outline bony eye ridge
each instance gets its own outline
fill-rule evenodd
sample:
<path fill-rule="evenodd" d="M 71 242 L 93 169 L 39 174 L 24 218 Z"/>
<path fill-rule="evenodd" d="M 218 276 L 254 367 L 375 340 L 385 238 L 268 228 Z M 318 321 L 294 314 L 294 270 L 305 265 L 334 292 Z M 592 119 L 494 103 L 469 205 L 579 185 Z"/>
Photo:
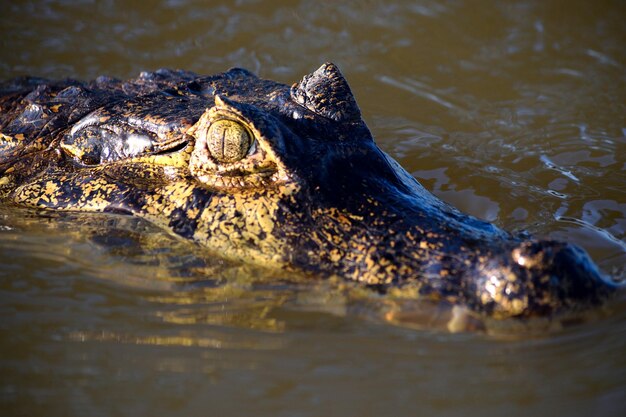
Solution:
<path fill-rule="evenodd" d="M 210 125 L 207 134 L 207 147 L 211 155 L 216 161 L 224 163 L 232 163 L 242 160 L 249 152 L 253 144 L 253 137 L 249 130 L 239 122 L 227 119 L 222 119 L 214 122 Z"/>

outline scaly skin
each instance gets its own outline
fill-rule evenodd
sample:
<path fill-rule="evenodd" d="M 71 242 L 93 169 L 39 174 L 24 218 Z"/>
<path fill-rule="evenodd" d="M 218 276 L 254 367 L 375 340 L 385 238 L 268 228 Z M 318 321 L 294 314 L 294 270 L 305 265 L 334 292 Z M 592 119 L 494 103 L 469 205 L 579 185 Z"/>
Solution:
<path fill-rule="evenodd" d="M 88 84 L 70 80 L 57 82 L 28 78 L 5 83 L 0 90 L 0 197 L 17 205 L 50 209 L 135 214 L 219 252 L 225 257 L 266 266 L 358 281 L 383 292 L 395 287 L 420 297 L 447 302 L 493 318 L 546 316 L 596 305 L 614 291 L 615 285 L 604 278 L 585 252 L 574 245 L 555 241 L 523 240 L 490 224 L 464 214 L 434 197 L 375 144 L 344 78 L 334 64 L 326 64 L 291 87 L 261 79 L 240 68 L 206 78 L 189 72 L 160 70 L 125 82 L 102 77 Z"/>

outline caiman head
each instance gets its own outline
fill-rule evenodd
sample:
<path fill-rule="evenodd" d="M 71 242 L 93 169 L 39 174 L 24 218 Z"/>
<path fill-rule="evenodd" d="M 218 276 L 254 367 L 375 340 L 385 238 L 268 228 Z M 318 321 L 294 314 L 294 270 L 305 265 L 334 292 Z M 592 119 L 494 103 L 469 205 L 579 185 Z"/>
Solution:
<path fill-rule="evenodd" d="M 519 238 L 488 223 L 462 213 L 433 196 L 376 145 L 344 77 L 334 64 L 326 64 L 291 87 L 261 79 L 240 68 L 215 76 L 164 80 L 168 88 L 153 89 L 143 96 L 138 79 L 127 82 L 129 95 L 92 111 L 56 135 L 43 157 L 32 154 L 29 166 L 40 167 L 34 175 L 7 178 L 17 186 L 9 195 L 18 204 L 56 209 L 126 213 L 141 216 L 232 259 L 328 277 L 339 277 L 360 282 L 382 292 L 397 287 L 417 296 L 463 306 L 478 313 L 497 318 L 546 316 L 599 303 L 615 286 L 600 273 L 585 251 L 569 243 Z"/>

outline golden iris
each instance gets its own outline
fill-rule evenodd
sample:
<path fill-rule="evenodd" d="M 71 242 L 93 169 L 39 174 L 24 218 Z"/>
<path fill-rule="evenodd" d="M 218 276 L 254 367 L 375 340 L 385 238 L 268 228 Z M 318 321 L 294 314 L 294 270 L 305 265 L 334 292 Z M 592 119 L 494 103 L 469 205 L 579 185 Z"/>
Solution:
<path fill-rule="evenodd" d="M 252 144 L 252 136 L 244 126 L 237 122 L 225 119 L 213 122 L 208 129 L 207 138 L 207 147 L 212 156 L 219 162 L 230 163 L 238 161 L 244 158 L 248 153 Z"/>

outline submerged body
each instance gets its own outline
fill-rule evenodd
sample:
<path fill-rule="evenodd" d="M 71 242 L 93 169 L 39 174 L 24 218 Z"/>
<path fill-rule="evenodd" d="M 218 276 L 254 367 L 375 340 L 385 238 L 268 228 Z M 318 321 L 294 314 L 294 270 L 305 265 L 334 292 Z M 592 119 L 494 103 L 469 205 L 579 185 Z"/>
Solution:
<path fill-rule="evenodd" d="M 381 291 L 396 287 L 423 298 L 446 302 L 494 318 L 546 316 L 599 304 L 615 289 L 581 248 L 563 242 L 535 240 L 512 235 L 493 225 L 464 214 L 433 196 L 375 144 L 345 79 L 333 64 L 326 64 L 291 87 L 257 77 L 241 68 L 205 78 L 189 72 L 160 70 L 125 82 L 102 77 L 88 84 L 74 81 L 53 82 L 30 78 L 4 83 L 0 88 L 0 197 L 15 204 L 59 210 L 96 211 L 138 215 L 229 258 L 326 277 L 339 277 L 364 283 Z"/>

